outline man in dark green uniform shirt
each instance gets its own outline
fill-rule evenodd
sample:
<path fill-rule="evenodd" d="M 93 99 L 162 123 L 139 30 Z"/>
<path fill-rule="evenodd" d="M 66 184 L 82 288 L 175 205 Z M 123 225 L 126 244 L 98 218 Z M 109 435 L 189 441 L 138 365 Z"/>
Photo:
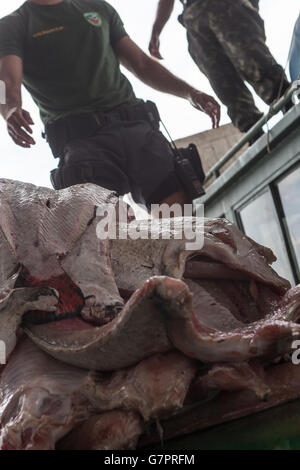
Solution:
<path fill-rule="evenodd" d="M 121 195 L 131 191 L 135 200 L 147 204 L 163 202 L 185 202 L 185 196 L 175 173 L 173 157 L 166 140 L 159 131 L 155 106 L 137 99 L 130 83 L 120 70 L 120 62 L 143 81 L 154 88 L 188 99 L 194 107 L 205 112 L 211 117 L 214 128 L 219 124 L 219 106 L 213 98 L 196 90 L 174 76 L 159 64 L 144 54 L 128 36 L 117 12 L 103 0 L 28 0 L 16 11 L 0 20 L 0 79 L 6 83 L 6 104 L 1 106 L 1 112 L 7 123 L 9 134 L 17 145 L 27 148 L 34 144 L 31 127 L 33 123 L 29 113 L 22 109 L 21 98 L 21 83 L 27 88 L 40 110 L 41 118 L 45 125 L 46 135 L 54 156 L 59 158 L 59 168 L 52 171 L 52 183 L 57 190 L 78 183 L 92 182 L 116 191 Z"/>

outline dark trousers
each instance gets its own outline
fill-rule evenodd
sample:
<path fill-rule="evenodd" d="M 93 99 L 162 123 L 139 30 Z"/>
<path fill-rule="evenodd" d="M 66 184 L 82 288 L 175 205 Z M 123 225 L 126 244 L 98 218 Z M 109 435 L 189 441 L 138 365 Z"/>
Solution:
<path fill-rule="evenodd" d="M 46 131 L 50 145 L 55 156 L 60 158 L 58 168 L 51 171 L 51 180 L 55 189 L 61 189 L 77 184 L 92 183 L 114 191 L 120 196 L 130 192 L 135 202 L 145 204 L 148 208 L 152 204 L 157 204 L 175 192 L 182 190 L 182 186 L 176 174 L 175 165 L 175 159 L 169 143 L 159 130 L 159 122 L 154 119 L 147 120 L 148 113 L 147 104 L 139 103 L 135 105 L 124 106 L 118 111 L 113 111 L 102 116 L 98 125 L 91 131 L 93 123 L 90 119 L 90 115 L 74 116 L 55 122 L 53 131 L 46 126 Z M 72 136 L 65 138 L 65 129 L 73 129 Z"/>
<path fill-rule="evenodd" d="M 244 0 L 202 0 L 195 2 L 184 11 L 183 21 L 186 28 L 190 54 L 202 73 L 206 75 L 217 96 L 228 109 L 228 114 L 234 125 L 244 132 L 248 130 L 262 115 L 255 105 L 252 95 L 244 81 L 249 83 L 264 102 L 270 104 L 284 93 L 290 85 L 281 66 L 277 64 L 265 43 L 266 39 L 263 21 L 258 12 L 258 0 L 252 0 L 245 4 Z"/>

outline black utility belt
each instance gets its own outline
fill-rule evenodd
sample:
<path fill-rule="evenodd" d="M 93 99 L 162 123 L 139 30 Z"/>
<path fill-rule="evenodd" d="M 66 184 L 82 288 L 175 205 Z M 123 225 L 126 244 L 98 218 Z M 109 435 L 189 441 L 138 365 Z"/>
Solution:
<path fill-rule="evenodd" d="M 149 122 L 154 128 L 159 129 L 160 116 L 155 103 L 148 101 L 146 102 L 140 101 L 135 104 L 129 105 L 122 105 L 107 113 L 96 112 L 90 112 L 72 115 L 47 123 L 45 127 L 45 137 L 50 147 L 55 158 L 59 158 L 63 155 L 64 147 L 70 140 L 86 138 L 93 136 L 100 128 L 116 120 L 125 121 L 138 121 L 143 120 Z"/>

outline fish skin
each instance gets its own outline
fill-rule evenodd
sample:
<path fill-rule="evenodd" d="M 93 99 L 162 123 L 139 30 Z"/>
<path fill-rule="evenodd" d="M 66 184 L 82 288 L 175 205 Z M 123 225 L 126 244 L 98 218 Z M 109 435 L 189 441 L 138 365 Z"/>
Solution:
<path fill-rule="evenodd" d="M 51 312 L 55 312 L 57 307 L 58 299 L 58 295 L 53 289 L 47 288 L 19 288 L 8 291 L 10 292 L 0 301 L 0 339 L 5 345 L 5 363 L 14 349 L 17 342 L 17 331 L 22 322 L 22 318 L 25 312 L 32 310 L 41 310 Z"/>
<path fill-rule="evenodd" d="M 119 314 L 117 321 L 112 321 L 107 329 L 93 331 L 82 326 L 80 335 L 75 327 L 72 333 L 72 342 L 67 353 L 66 348 L 72 328 L 60 329 L 59 333 L 49 325 L 46 334 L 44 325 L 26 327 L 26 333 L 51 354 L 61 354 L 61 359 L 81 367 L 103 369 L 124 367 L 140 360 L 153 352 L 164 352 L 170 345 L 169 340 L 164 339 L 168 333 L 164 325 L 164 319 L 157 321 L 158 315 L 154 315 L 158 330 L 163 332 L 159 342 L 143 348 L 135 337 L 132 348 L 121 331 L 127 317 L 134 318 L 130 308 L 136 312 L 139 307 L 133 302 L 126 305 L 120 313 L 123 303 L 119 290 L 137 291 L 141 287 L 139 302 L 148 302 L 148 308 L 154 312 L 158 309 L 148 300 L 143 298 L 148 288 L 143 287 L 150 278 L 153 285 L 157 283 L 173 285 L 171 281 L 155 281 L 161 276 L 178 279 L 183 277 L 187 263 L 204 256 L 217 264 L 222 263 L 229 272 L 236 272 L 252 281 L 261 283 L 284 295 L 290 284 L 277 275 L 268 264 L 275 259 L 271 252 L 246 237 L 229 222 L 221 219 L 204 219 L 202 226 L 204 245 L 202 249 L 191 251 L 186 249 L 186 239 L 179 239 L 187 219 L 161 220 L 155 222 L 152 240 L 99 240 L 96 233 L 99 220 L 95 206 L 116 208 L 118 201 L 114 193 L 93 185 L 79 185 L 59 191 L 36 187 L 33 185 L 1 179 L 0 184 L 0 200 L 7 209 L 3 232 L 19 262 L 27 268 L 30 274 L 38 279 L 49 279 L 66 273 L 80 289 L 86 302 L 81 313 L 83 319 L 95 324 L 104 320 L 108 308 L 113 316 Z M 122 348 L 111 339 L 115 336 L 122 339 L 121 344 L 128 352 L 128 358 L 123 358 L 115 352 Z M 158 296 L 163 303 L 174 304 L 162 287 Z M 148 310 L 147 328 L 155 329 Z M 149 229 L 150 220 L 140 222 L 140 226 Z M 190 218 L 189 223 L 198 227 L 196 218 Z M 120 224 L 122 230 L 128 230 L 128 224 Z M 108 351 L 110 357 L 115 356 L 115 361 L 105 356 Z M 167 234 L 171 235 L 171 239 L 161 239 Z M 100 345 L 105 343 L 104 356 Z M 130 333 L 138 336 L 134 327 Z M 176 284 L 170 291 L 175 295 Z M 2 249 L 6 252 L 8 247 L 4 245 Z M 111 350 L 109 344 L 115 344 Z"/>
<path fill-rule="evenodd" d="M 203 219 L 203 223 L 199 224 L 196 218 L 180 218 L 160 220 L 154 223 L 150 220 L 136 221 L 143 232 L 152 232 L 153 239 L 122 239 L 123 230 L 126 234 L 129 228 L 125 225 L 120 227 L 120 237 L 110 241 L 110 254 L 113 272 L 119 289 L 135 291 L 148 279 L 153 276 L 162 275 L 181 279 L 189 262 L 193 262 L 199 258 L 209 260 L 212 264 L 221 263 L 223 269 L 227 267 L 227 272 L 233 272 L 239 278 L 257 281 L 269 286 L 282 296 L 290 287 L 290 282 L 282 278 L 269 266 L 276 258 L 270 249 L 265 248 L 244 235 L 231 223 L 224 219 Z M 202 249 L 186 250 L 187 241 L 184 237 L 184 226 L 188 223 L 199 236 L 203 235 L 204 243 Z M 162 239 L 167 232 L 169 239 Z M 202 229 L 197 227 L 202 224 Z"/>
<path fill-rule="evenodd" d="M 263 366 L 258 362 L 252 362 L 230 363 L 215 363 L 206 374 L 199 377 L 193 384 L 189 393 L 194 396 L 194 400 L 197 395 L 209 396 L 214 392 L 223 390 L 227 391 L 252 390 L 260 400 L 266 400 L 271 393 L 271 389 L 266 382 L 266 375 Z"/>
<path fill-rule="evenodd" d="M 63 450 L 135 450 L 139 438 L 144 429 L 142 420 L 138 414 L 132 411 L 114 410 L 93 416 L 81 424 L 76 427 L 64 438 L 58 443 L 57 450 Z"/>
<path fill-rule="evenodd" d="M 261 399 L 269 395 L 268 374 L 265 383 L 248 365 L 253 359 L 268 363 L 290 351 L 292 341 L 300 337 L 300 286 L 289 290 L 289 283 L 277 275 L 269 265 L 276 259 L 273 253 L 242 234 L 230 222 L 220 219 L 204 219 L 203 224 L 204 247 L 200 250 L 186 250 L 185 240 L 176 240 L 176 233 L 182 231 L 183 219 L 158 221 L 156 225 L 157 240 L 98 240 L 95 233 L 98 222 L 95 205 L 117 205 L 114 194 L 93 185 L 80 185 L 59 192 L 7 180 L 0 180 L 0 211 L 4 216 L 0 223 L 0 251 L 5 259 L 0 272 L 0 299 L 4 300 L 2 321 L 16 308 L 4 296 L 14 299 L 18 290 L 11 287 L 21 264 L 27 267 L 31 274 L 45 280 L 65 272 L 82 290 L 86 303 L 79 318 L 42 325 L 26 325 L 25 332 L 38 347 L 28 339 L 20 342 L 2 373 L 0 387 L 0 410 L 1 418 L 0 441 L 3 449 L 54 449 L 57 442 L 81 423 L 96 435 L 87 446 L 126 446 L 126 443 L 107 444 L 98 438 L 110 417 L 115 416 L 116 422 L 125 423 L 129 413 L 139 413 L 145 421 L 167 415 L 182 407 L 190 383 L 201 361 L 213 365 L 203 383 L 209 388 L 250 389 Z M 116 318 L 104 326 L 93 325 L 102 318 L 106 307 L 113 308 L 123 302 L 118 289 L 133 293 Z M 216 282 L 225 287 L 227 276 L 233 284 L 232 295 L 236 295 L 236 305 L 230 306 L 230 298 L 225 305 L 211 287 Z M 244 283 L 241 292 L 247 292 L 250 308 L 239 312 L 239 283 Z M 214 315 L 207 315 L 214 304 L 219 314 L 219 323 Z M 169 230 L 171 234 L 171 240 L 159 239 Z M 112 431 L 116 439 L 123 423 Z M 193 281 L 184 278 L 189 269 L 193 276 Z M 116 409 L 120 407 L 127 411 L 117 416 Z M 53 296 L 47 296 L 51 306 L 55 308 Z M 11 328 L 14 334 L 18 325 L 17 321 Z M 138 421 L 133 421 L 135 430 L 139 429 Z M 261 309 L 254 310 L 262 298 Z M 21 302 L 21 310 L 30 306 Z M 211 274 L 205 279 L 206 267 Z M 110 380 L 101 371 L 110 373 Z M 142 221 L 146 228 L 150 221 Z"/>
<path fill-rule="evenodd" d="M 188 356 L 208 363 L 219 362 L 239 362 L 257 358 L 267 360 L 282 355 L 291 350 L 292 342 L 300 336 L 300 325 L 291 321 L 287 320 L 291 303 L 297 308 L 294 304 L 294 296 L 290 302 L 286 302 L 284 308 L 280 305 L 276 311 L 257 321 L 228 331 L 219 330 L 201 322 L 201 311 L 194 312 L 188 309 L 181 310 L 181 318 L 169 315 L 167 320 L 168 336 L 176 348 Z M 214 299 L 203 289 L 202 304 L 201 308 L 206 313 Z"/>
<path fill-rule="evenodd" d="M 13 284 L 10 280 L 20 265 L 25 267 L 32 277 L 40 281 L 45 281 L 62 276 L 66 274 L 77 283 L 86 301 L 83 311 L 83 316 L 89 320 L 96 322 L 103 317 L 103 313 L 109 306 L 113 312 L 115 307 L 117 312 L 123 303 L 114 279 L 110 264 L 108 249 L 109 240 L 100 240 L 96 234 L 96 226 L 100 219 L 96 213 L 97 206 L 113 208 L 118 204 L 118 199 L 114 192 L 104 189 L 92 184 L 78 185 L 58 191 L 10 180 L 0 179 L 0 257 L 2 261 L 0 271 L 0 296 L 2 291 L 13 288 Z"/>
<path fill-rule="evenodd" d="M 78 330 L 65 328 L 71 321 L 56 322 L 46 325 L 28 325 L 25 329 L 25 333 L 41 348 L 54 357 L 71 364 L 88 369 L 103 370 L 115 370 L 125 367 L 131 366 L 153 354 L 166 352 L 174 348 L 168 338 L 164 322 L 164 314 L 157 302 L 163 303 L 168 308 L 180 310 L 185 298 L 189 298 L 191 295 L 187 287 L 182 281 L 164 277 L 159 277 L 151 279 L 135 292 L 117 317 L 109 323 L 101 327 L 92 327 L 88 323 L 81 321 Z M 161 293 L 156 292 L 162 283 Z"/>
<path fill-rule="evenodd" d="M 259 320 L 248 324 L 242 324 L 236 321 L 235 327 L 228 331 L 201 322 L 201 308 L 205 314 L 215 300 L 202 288 L 202 304 L 196 314 L 193 308 L 193 299 L 191 291 L 185 283 L 178 279 L 160 276 L 152 278 L 144 283 L 142 287 L 134 293 L 117 318 L 105 326 L 92 329 L 81 329 L 70 331 L 61 327 L 60 323 L 27 327 L 24 331 L 37 345 L 54 357 L 71 364 L 89 369 L 104 370 L 116 370 L 123 367 L 128 367 L 153 354 L 167 351 L 175 347 L 189 357 L 205 362 L 240 362 L 255 358 L 273 358 L 290 351 L 292 341 L 300 337 L 300 325 L 285 319 L 291 304 L 296 308 L 293 296 L 274 312 Z"/>
<path fill-rule="evenodd" d="M 134 432 L 129 441 L 137 438 L 142 429 L 141 415 L 148 420 L 170 414 L 182 406 L 190 384 L 197 371 L 197 366 L 194 361 L 175 351 L 162 355 L 154 355 L 130 369 L 124 369 L 111 374 L 101 374 L 71 366 L 50 357 L 25 337 L 18 344 L 0 378 L 0 450 L 53 450 L 57 442 L 78 425 L 85 422 L 88 428 L 93 422 L 98 429 L 106 422 L 106 412 L 113 412 L 108 416 L 113 417 L 117 410 L 122 410 L 126 413 L 120 419 L 136 416 L 133 421 Z M 112 446 L 120 432 L 117 424 L 112 431 L 112 439 L 108 439 L 105 446 Z M 120 445 L 127 442 L 119 439 Z M 94 416 L 100 414 L 100 421 Z M 104 413 L 103 420 L 100 413 Z M 102 445 L 99 439 L 98 445 Z"/>

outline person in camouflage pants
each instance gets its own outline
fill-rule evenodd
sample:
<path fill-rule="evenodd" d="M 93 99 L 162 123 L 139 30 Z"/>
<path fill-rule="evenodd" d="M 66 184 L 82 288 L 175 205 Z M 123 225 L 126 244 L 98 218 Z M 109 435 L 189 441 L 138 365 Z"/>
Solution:
<path fill-rule="evenodd" d="M 190 54 L 202 73 L 206 75 L 217 96 L 228 109 L 228 114 L 234 125 L 245 133 L 263 115 L 255 105 L 253 97 L 244 81 L 249 83 L 261 99 L 269 105 L 283 94 L 290 85 L 281 66 L 275 60 L 266 45 L 266 39 L 263 21 L 259 14 L 258 8 L 259 0 L 181 0 L 185 5 L 184 13 L 178 18 L 186 28 Z M 156 57 L 161 58 L 159 51 L 159 36 L 173 9 L 175 0 L 160 0 L 149 47 L 150 53 Z"/>

